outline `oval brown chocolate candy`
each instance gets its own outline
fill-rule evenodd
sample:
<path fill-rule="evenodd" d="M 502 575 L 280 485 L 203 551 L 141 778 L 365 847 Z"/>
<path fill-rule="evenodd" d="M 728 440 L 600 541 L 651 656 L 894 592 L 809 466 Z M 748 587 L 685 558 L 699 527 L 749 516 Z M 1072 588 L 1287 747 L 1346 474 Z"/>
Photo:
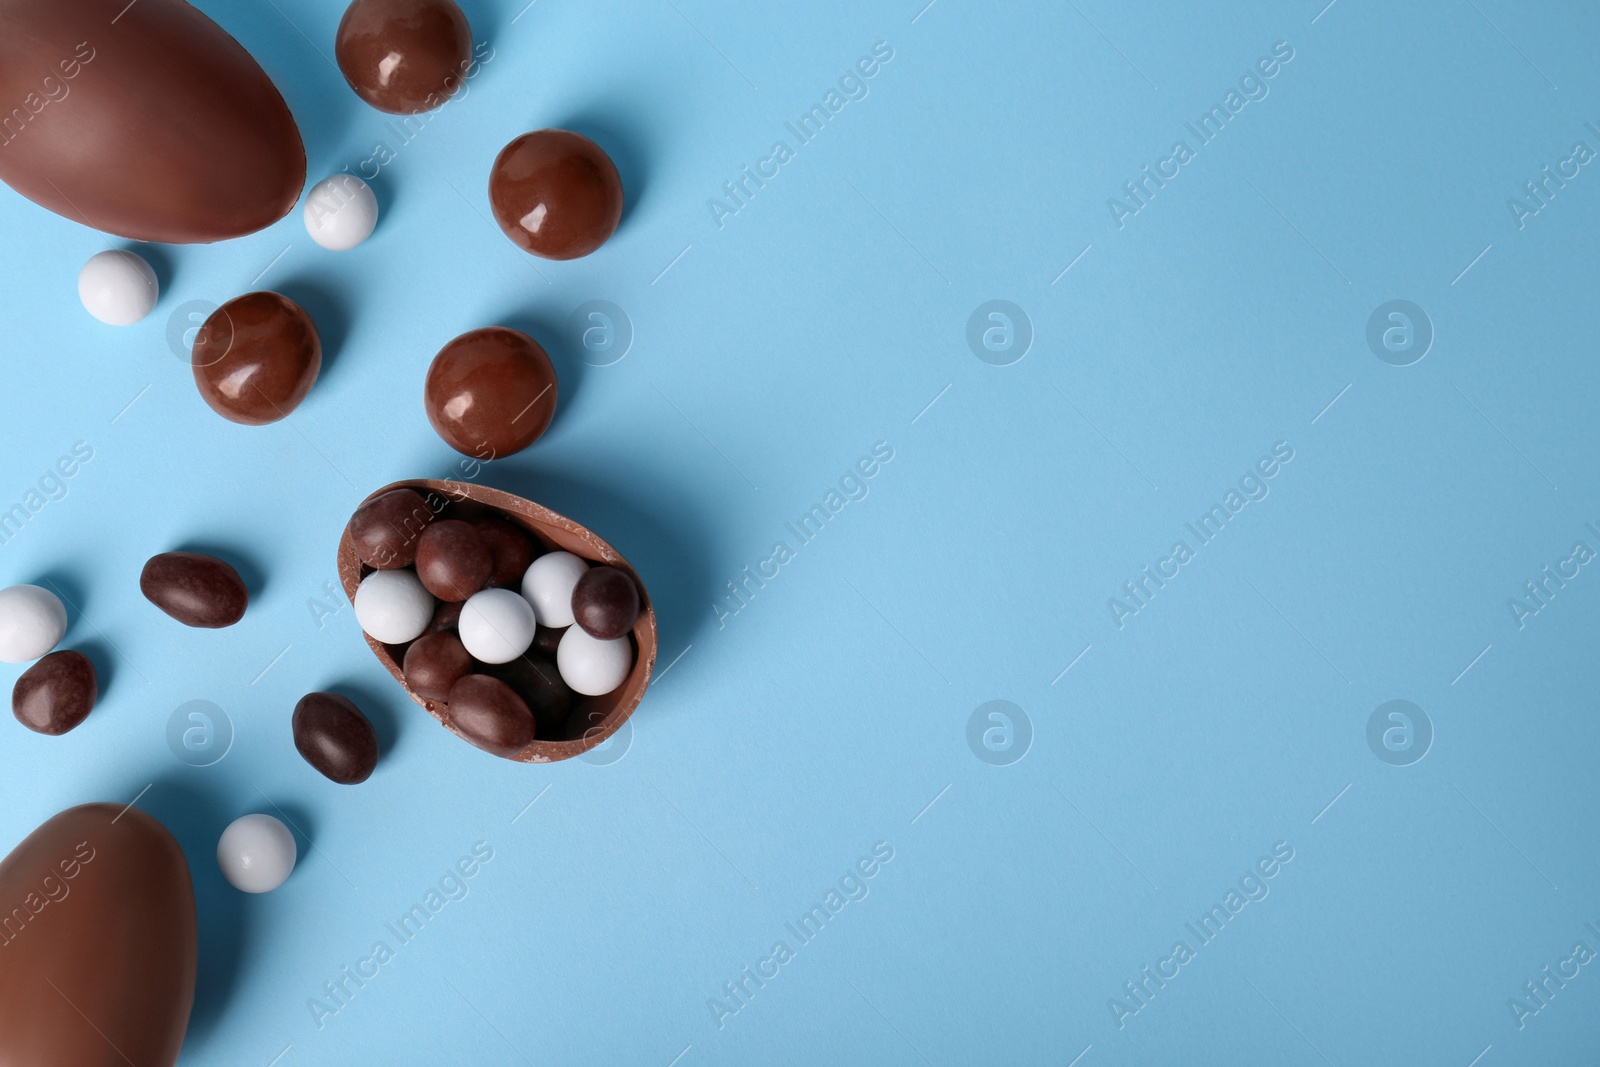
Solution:
<path fill-rule="evenodd" d="M 458 452 L 484 460 L 503 457 L 525 449 L 543 434 L 554 416 L 558 388 L 554 368 L 545 350 L 526 333 L 496 325 L 467 332 L 446 344 L 433 358 L 425 379 L 424 404 L 428 420 L 442 439 Z"/>
<path fill-rule="evenodd" d="M 415 561 L 419 535 L 435 518 L 435 512 L 420 494 L 408 489 L 397 489 L 365 501 L 351 517 L 348 528 L 362 562 L 377 569 L 396 569 L 412 565 Z"/>
<path fill-rule="evenodd" d="M 447 519 L 434 522 L 424 529 L 417 542 L 416 573 L 425 589 L 441 601 L 464 601 L 482 588 L 492 572 L 493 562 L 489 546 L 474 526 L 461 520 Z"/>
<path fill-rule="evenodd" d="M 64 734 L 79 725 L 90 713 L 98 697 L 97 677 L 92 662 L 79 651 L 63 650 L 46 655 L 21 674 L 14 687 L 12 701 L 14 715 L 23 725 L 36 732 L 49 735 Z"/>
<path fill-rule="evenodd" d="M 295 747 L 307 763 L 330 780 L 340 784 L 357 784 L 366 780 L 374 770 L 379 756 L 378 742 L 371 723 L 353 702 L 342 695 L 329 692 L 313 692 L 303 697 L 296 705 L 292 715 L 292 730 Z"/>
<path fill-rule="evenodd" d="M 536 551 L 530 539 L 525 532 L 504 519 L 490 518 L 473 524 L 489 549 L 493 564 L 485 587 L 519 589 L 523 576 L 535 557 Z"/>
<path fill-rule="evenodd" d="M 468 674 L 457 681 L 450 691 L 447 702 L 447 722 L 462 736 L 476 746 L 501 757 L 513 757 L 534 741 L 537 727 L 534 716 L 522 698 L 505 682 L 485 674 Z"/>
<path fill-rule="evenodd" d="M 597 566 L 587 570 L 579 577 L 572 594 L 572 609 L 576 624 L 592 636 L 605 641 L 625 636 L 632 628 L 640 610 L 638 590 L 631 577 L 616 567 Z"/>
<path fill-rule="evenodd" d="M 305 180 L 306 157 L 294 118 L 270 78 L 239 43 L 195 6 L 181 0 L 139 0 L 113 11 L 103 0 L 8 0 L 0 5 L 0 98 L 5 127 L 0 133 L 0 178 L 23 196 L 67 218 L 124 238 L 173 244 L 220 241 L 254 232 L 285 216 L 295 204 Z"/>
<path fill-rule="evenodd" d="M 471 671 L 474 662 L 455 632 L 436 632 L 425 634 L 412 642 L 405 652 L 403 663 L 405 683 L 416 693 L 429 700 L 446 701 L 455 683 Z"/>
<path fill-rule="evenodd" d="M 197 387 L 208 406 L 229 421 L 249 425 L 261 425 L 284 419 L 306 398 L 320 371 L 322 354 L 319 336 L 310 316 L 296 303 L 275 292 L 254 292 L 229 300 L 210 315 L 196 335 L 190 359 Z"/>
<path fill-rule="evenodd" d="M 554 739 L 560 737 L 560 729 L 577 701 L 577 695 L 561 678 L 555 663 L 546 657 L 535 654 L 527 654 L 505 663 L 488 668 L 494 676 L 505 682 L 521 698 L 535 718 L 539 739 Z"/>
<path fill-rule="evenodd" d="M 355 0 L 347 9 L 338 28 L 335 44 L 336 63 L 353 90 L 371 106 L 394 114 L 416 114 L 439 107 L 458 91 L 473 62 L 471 30 L 465 15 L 454 0 Z"/>
<path fill-rule="evenodd" d="M 522 135 L 508 144 L 496 158 L 490 175 L 489 196 L 492 211 L 503 232 L 522 249 L 545 259 L 566 260 L 588 255 L 600 247 L 617 229 L 625 203 L 622 183 L 614 163 L 600 147 L 587 137 L 561 129 L 543 129 Z"/>
<path fill-rule="evenodd" d="M 237 622 L 245 614 L 249 597 L 245 583 L 234 568 L 220 559 L 199 553 L 179 551 L 160 554 L 149 559 L 141 572 L 140 589 L 144 596 L 169 616 L 186 625 L 201 628 L 222 628 Z"/>

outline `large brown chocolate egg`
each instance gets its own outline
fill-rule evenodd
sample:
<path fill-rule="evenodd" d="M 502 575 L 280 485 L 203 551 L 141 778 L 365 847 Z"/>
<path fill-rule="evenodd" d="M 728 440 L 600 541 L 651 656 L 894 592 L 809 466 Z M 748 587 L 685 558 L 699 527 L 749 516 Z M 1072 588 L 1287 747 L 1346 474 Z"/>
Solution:
<path fill-rule="evenodd" d="M 0 0 L 0 178 L 22 195 L 63 216 L 124 238 L 169 243 L 211 242 L 255 232 L 284 216 L 294 206 L 304 182 L 307 160 L 295 121 L 273 82 L 243 47 L 197 8 L 182 0 L 143 0 L 124 6 L 109 0 Z"/>
<path fill-rule="evenodd" d="M 484 460 L 503 457 L 524 449 L 545 432 L 555 412 L 557 393 L 555 370 L 545 350 L 527 334 L 499 325 L 471 331 L 450 341 L 434 358 L 427 373 L 424 398 L 426 414 L 441 438 L 458 452 Z"/>
<path fill-rule="evenodd" d="M 454 0 L 354 0 L 346 11 L 336 33 L 335 52 L 339 68 L 354 91 L 373 107 L 396 114 L 415 114 L 439 107 L 460 89 L 473 61 L 471 31 L 466 17 Z"/>
<path fill-rule="evenodd" d="M 623 212 L 624 192 L 618 171 L 608 155 L 589 138 L 566 130 L 544 129 L 521 135 L 504 148 L 495 161 L 490 175 L 489 198 L 495 218 L 506 235 L 523 250 L 547 259 L 566 260 L 588 255 L 600 247 L 616 230 Z"/>
<path fill-rule="evenodd" d="M 197 923 L 190 873 L 180 846 L 156 818 L 123 804 L 97 803 L 72 808 L 47 820 L 0 862 L 0 1017 L 0 1064 L 70 1064 L 76 1067 L 171 1067 L 177 1060 L 191 1011 L 197 967 Z"/>
<path fill-rule="evenodd" d="M 215 310 L 196 334 L 191 359 L 195 381 L 205 402 L 228 421 L 257 426 L 276 421 L 291 413 L 310 391 L 321 367 L 321 344 L 313 321 L 299 305 L 274 292 L 256 292 L 235 298 Z"/>

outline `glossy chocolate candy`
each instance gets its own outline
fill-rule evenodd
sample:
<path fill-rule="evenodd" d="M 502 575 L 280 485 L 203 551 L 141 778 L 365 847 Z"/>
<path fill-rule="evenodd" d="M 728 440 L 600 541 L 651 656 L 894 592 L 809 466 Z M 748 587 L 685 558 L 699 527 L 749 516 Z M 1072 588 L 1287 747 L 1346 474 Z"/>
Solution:
<path fill-rule="evenodd" d="M 170 552 L 151 557 L 145 565 L 140 576 L 140 589 L 144 596 L 169 616 L 188 626 L 203 628 L 222 628 L 238 622 L 248 606 L 248 589 L 233 566 L 215 557 L 193 552 Z"/>
<path fill-rule="evenodd" d="M 63 650 L 44 656 L 18 678 L 13 691 L 12 703 L 14 715 L 23 725 L 36 732 L 49 735 L 60 735 L 72 730 L 87 717 L 97 700 L 98 692 L 96 673 L 90 660 L 79 651 Z"/>
<path fill-rule="evenodd" d="M 618 171 L 608 155 L 588 137 L 560 129 L 544 129 L 521 135 L 504 148 L 495 161 L 490 175 L 489 198 L 495 218 L 506 235 L 523 250 L 547 259 L 566 260 L 588 255 L 600 247 L 616 230 L 623 212 L 624 192 Z"/>
<path fill-rule="evenodd" d="M 348 528 L 362 562 L 378 569 L 395 569 L 412 565 L 416 558 L 418 537 L 435 517 L 435 512 L 420 494 L 408 489 L 398 489 L 363 502 L 352 517 Z"/>
<path fill-rule="evenodd" d="M 63 216 L 124 238 L 167 243 L 212 242 L 255 232 L 282 217 L 294 206 L 304 182 L 307 161 L 294 119 L 272 81 L 243 47 L 196 7 L 182 0 L 141 0 L 124 8 L 104 0 L 0 0 L 0 178 L 22 195 Z"/>
<path fill-rule="evenodd" d="M 572 592 L 572 607 L 575 623 L 592 636 L 604 640 L 620 639 L 631 630 L 638 614 L 639 606 L 638 590 L 631 578 L 617 567 L 600 566 L 590 568 L 580 576 Z"/>
<path fill-rule="evenodd" d="M 411 690 L 422 697 L 434 701 L 446 701 L 454 684 L 471 671 L 473 662 L 458 636 L 452 632 L 426 633 L 410 644 L 406 651 L 403 662 L 404 681 Z"/>
<path fill-rule="evenodd" d="M 485 674 L 468 674 L 457 681 L 449 692 L 446 710 L 447 722 L 463 737 L 476 746 L 502 757 L 513 757 L 535 740 L 536 721 L 528 706 L 516 692 L 503 681 Z"/>
<path fill-rule="evenodd" d="M 177 1060 L 191 1011 L 197 967 L 197 928 L 193 887 L 182 849 L 162 825 L 145 812 L 121 802 L 83 805 L 57 814 L 31 833 L 0 863 L 0 894 L 6 921 L 0 924 L 0 1064 L 87 1067 L 171 1067 Z"/>
<path fill-rule="evenodd" d="M 310 316 L 293 301 L 273 292 L 256 292 L 235 298 L 215 310 L 196 334 L 191 359 L 195 380 L 204 401 L 227 420 L 248 425 L 260 425 L 277 421 L 292 412 L 309 392 L 321 368 L 321 344 Z"/>
<path fill-rule="evenodd" d="M 416 572 L 425 589 L 438 599 L 448 601 L 464 601 L 482 588 L 491 574 L 493 562 L 489 546 L 475 527 L 461 520 L 447 519 L 434 522 L 426 528 L 418 539 L 416 561 Z"/>
<path fill-rule="evenodd" d="M 439 107 L 458 91 L 473 62 L 471 31 L 466 17 L 454 0 L 353 0 L 341 20 L 334 45 L 339 68 L 354 91 L 371 106 L 395 114 L 415 114 Z"/>
<path fill-rule="evenodd" d="M 556 410 L 557 384 L 554 368 L 543 348 L 525 333 L 496 325 L 471 331 L 451 340 L 433 359 L 425 380 L 424 405 L 430 423 L 446 443 L 463 454 L 486 460 L 503 457 L 524 449 L 545 432 Z"/>
<path fill-rule="evenodd" d="M 492 568 L 485 587 L 518 589 L 523 576 L 537 552 L 527 534 L 504 519 L 490 518 L 473 524 L 489 549 L 492 557 Z"/>
<path fill-rule="evenodd" d="M 340 784 L 357 784 L 366 780 L 375 768 L 379 754 L 377 737 L 369 721 L 351 700 L 339 694 L 327 692 L 315 692 L 306 695 L 296 705 L 292 715 L 292 732 L 296 749 L 310 765 L 330 780 Z"/>

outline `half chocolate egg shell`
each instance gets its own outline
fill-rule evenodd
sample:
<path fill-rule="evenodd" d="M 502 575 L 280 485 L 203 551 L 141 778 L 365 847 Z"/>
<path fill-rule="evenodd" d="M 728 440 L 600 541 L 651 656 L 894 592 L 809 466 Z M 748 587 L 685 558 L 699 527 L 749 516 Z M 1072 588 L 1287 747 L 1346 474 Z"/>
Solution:
<path fill-rule="evenodd" d="M 529 763 L 553 762 L 578 756 L 600 745 L 626 721 L 642 699 L 652 675 L 658 644 L 656 617 L 647 592 L 629 563 L 609 544 L 582 525 L 529 500 L 510 493 L 469 483 L 445 480 L 419 479 L 396 482 L 374 491 L 367 500 L 397 489 L 411 489 L 423 497 L 439 518 L 455 518 L 473 522 L 493 518 L 506 520 L 529 534 L 543 552 L 566 550 L 590 562 L 619 568 L 632 577 L 640 593 L 640 612 L 630 634 L 635 659 L 626 680 L 610 693 L 596 697 L 580 697 L 566 718 L 564 735 L 535 740 L 506 758 Z M 363 634 L 374 655 L 414 701 L 464 741 L 468 739 L 452 722 L 448 703 L 422 697 L 406 683 L 402 666 L 407 645 L 387 645 Z M 342 586 L 351 603 L 362 580 L 374 569 L 361 561 L 347 525 L 337 549 L 337 567 Z"/>

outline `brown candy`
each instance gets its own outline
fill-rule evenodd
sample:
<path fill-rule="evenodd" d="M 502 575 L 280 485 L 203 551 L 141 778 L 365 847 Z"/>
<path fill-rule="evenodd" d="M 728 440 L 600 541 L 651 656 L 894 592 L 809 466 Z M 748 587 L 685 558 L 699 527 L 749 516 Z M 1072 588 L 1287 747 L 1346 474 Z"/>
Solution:
<path fill-rule="evenodd" d="M 215 557 L 193 552 L 170 552 L 151 557 L 145 565 L 140 576 L 140 589 L 144 596 L 169 616 L 188 626 L 204 628 L 219 628 L 231 625 L 241 619 L 248 604 L 248 591 L 242 579 L 232 566 Z"/>
<path fill-rule="evenodd" d="M 418 539 L 416 563 L 416 573 L 424 588 L 441 600 L 463 601 L 482 588 L 491 571 L 493 563 L 489 548 L 477 530 L 464 521 L 450 519 L 437 521 L 426 528 Z"/>
<path fill-rule="evenodd" d="M 425 633 L 429 634 L 451 632 L 457 631 L 461 612 L 465 601 L 439 601 L 432 619 Z"/>
<path fill-rule="evenodd" d="M 429 700 L 445 702 L 456 682 L 471 671 L 474 662 L 457 635 L 452 632 L 427 633 L 414 641 L 407 649 L 403 662 L 405 683 L 417 694 Z"/>
<path fill-rule="evenodd" d="M 96 673 L 90 660 L 78 651 L 64 650 L 50 653 L 39 660 L 19 677 L 14 688 L 12 702 L 14 715 L 23 725 L 36 732 L 49 735 L 64 734 L 79 725 L 89 714 L 97 700 L 98 692 Z"/>
<path fill-rule="evenodd" d="M 638 589 L 629 575 L 617 568 L 597 565 L 587 570 L 579 578 L 572 592 L 572 608 L 576 624 L 592 636 L 605 640 L 621 638 L 631 630 L 639 612 Z"/>
<path fill-rule="evenodd" d="M 300 306 L 275 292 L 255 292 L 232 299 L 214 311 L 197 333 L 191 355 L 193 373 L 202 398 L 216 412 L 232 422 L 258 426 L 284 418 L 301 403 L 315 382 L 321 366 L 321 344 L 313 321 Z"/>
<path fill-rule="evenodd" d="M 506 520 L 493 518 L 480 521 L 474 524 L 490 551 L 493 563 L 486 587 L 520 589 L 520 583 L 536 553 L 530 538 L 521 530 Z"/>
<path fill-rule="evenodd" d="M 143 0 L 112 11 L 103 0 L 8 0 L 0 5 L 0 178 L 19 193 L 54 212 L 97 229 L 135 240 L 169 243 L 214 242 L 254 232 L 283 217 L 295 205 L 305 178 L 306 156 L 292 115 L 272 81 L 245 49 L 199 9 L 181 0 Z"/>
<path fill-rule="evenodd" d="M 347 8 L 337 31 L 335 50 L 338 66 L 353 90 L 372 107 L 395 114 L 415 114 L 439 107 L 458 91 L 473 62 L 471 31 L 467 19 L 454 0 L 356 0 Z"/>
<path fill-rule="evenodd" d="M 526 703 L 504 681 L 484 674 L 468 674 L 457 681 L 448 695 L 447 722 L 472 744 L 501 757 L 513 757 L 536 738 L 536 721 Z"/>
<path fill-rule="evenodd" d="M 577 701 L 577 695 L 562 680 L 554 661 L 536 654 L 526 654 L 503 664 L 490 668 L 494 675 L 507 684 L 526 704 L 536 720 L 538 736 L 543 740 L 558 737 L 561 726 Z"/>
<path fill-rule="evenodd" d="M 624 196 L 620 177 L 611 159 L 592 140 L 574 132 L 546 128 L 519 136 L 504 148 L 495 161 L 490 175 L 489 196 L 493 213 L 502 230 L 518 247 L 546 259 L 567 260 L 591 254 L 614 233 L 622 216 Z"/>
<path fill-rule="evenodd" d="M 434 358 L 426 376 L 424 400 L 428 419 L 442 439 L 458 452 L 481 459 L 501 458 L 524 449 L 545 432 L 556 410 L 557 384 L 554 368 L 542 347 L 525 333 L 497 326 L 470 331 L 449 342 Z"/>
<path fill-rule="evenodd" d="M 59 813 L 32 832 L 0 863 L 0 897 L 6 909 L 0 927 L 0 1064 L 86 1067 L 170 1067 L 177 1062 L 192 1007 L 197 965 L 198 936 L 193 888 L 184 853 L 172 835 L 153 817 L 121 801 L 84 805 Z"/>
<path fill-rule="evenodd" d="M 296 749 L 312 767 L 331 780 L 340 784 L 357 784 L 366 780 L 375 768 L 379 754 L 376 735 L 369 721 L 351 700 L 339 694 L 327 692 L 313 692 L 303 697 L 296 705 L 292 715 L 292 732 Z"/>
<path fill-rule="evenodd" d="M 552 658 L 556 655 L 562 636 L 565 632 L 565 628 L 553 628 L 540 625 L 536 627 L 535 636 L 532 647 Z"/>
<path fill-rule="evenodd" d="M 435 514 L 420 494 L 408 489 L 397 489 L 366 501 L 356 510 L 349 523 L 349 531 L 362 562 L 378 569 L 395 569 L 411 565 L 415 562 L 418 537 L 433 519 Z"/>

